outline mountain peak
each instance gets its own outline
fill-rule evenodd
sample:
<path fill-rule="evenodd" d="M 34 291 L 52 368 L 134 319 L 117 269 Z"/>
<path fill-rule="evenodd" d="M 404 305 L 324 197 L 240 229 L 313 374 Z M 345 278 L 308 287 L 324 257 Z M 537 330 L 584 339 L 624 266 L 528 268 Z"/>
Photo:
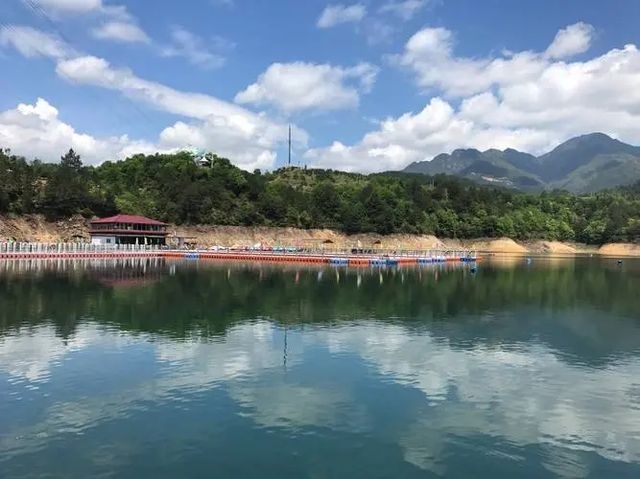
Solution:
<path fill-rule="evenodd" d="M 458 148 L 460 149 L 455 149 L 451 154 L 451 156 L 467 156 L 471 155 L 475 156 L 483 154 L 478 150 L 473 148 Z"/>
<path fill-rule="evenodd" d="M 595 139 L 600 140 L 607 140 L 618 141 L 616 140 L 610 136 L 602 132 L 593 132 L 587 134 L 581 135 L 574 138 L 574 139 L 581 140 Z"/>
<path fill-rule="evenodd" d="M 558 180 L 592 161 L 597 157 L 603 155 L 625 155 L 640 156 L 640 148 L 626 144 L 603 133 L 592 133 L 570 139 L 546 154 L 539 157 L 539 162 L 542 167 L 542 178 L 546 181 Z"/>
<path fill-rule="evenodd" d="M 602 132 L 595 132 L 572 138 L 559 145 L 551 151 L 539 157 L 510 148 L 503 150 L 493 148 L 483 152 L 472 148 L 455 150 L 448 154 L 437 155 L 432 161 L 409 165 L 405 171 L 428 174 L 436 174 L 443 173 L 466 177 L 480 181 L 501 181 L 506 185 L 516 186 L 524 188 L 567 188 L 573 191 L 595 191 L 602 188 L 626 184 L 640 178 L 640 147 L 628 145 Z"/>
<path fill-rule="evenodd" d="M 573 148 L 586 145 L 591 146 L 599 145 L 602 146 L 624 145 L 623 143 L 603 133 L 597 132 L 583 135 L 572 138 L 558 145 L 553 151 L 565 148 Z"/>

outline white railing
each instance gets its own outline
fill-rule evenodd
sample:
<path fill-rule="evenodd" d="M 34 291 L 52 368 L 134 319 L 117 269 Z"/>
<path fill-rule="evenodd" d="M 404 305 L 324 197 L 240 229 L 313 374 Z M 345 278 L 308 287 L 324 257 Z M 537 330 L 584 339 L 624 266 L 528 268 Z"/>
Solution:
<path fill-rule="evenodd" d="M 156 245 L 122 245 L 96 244 L 75 242 L 63 243 L 25 242 L 0 242 L 0 254 L 80 254 L 103 253 L 136 252 L 148 252 L 157 251 L 161 248 Z"/>
<path fill-rule="evenodd" d="M 180 249 L 156 245 L 132 245 L 96 244 L 76 242 L 62 243 L 27 242 L 0 242 L 0 256 L 13 255 L 22 255 L 27 256 L 40 255 L 63 256 L 67 255 L 100 254 L 126 254 L 151 253 L 163 251 L 170 252 L 193 253 L 222 253 L 235 254 L 239 253 L 270 256 L 308 255 L 332 257 L 345 257 L 360 256 L 364 257 L 419 258 L 455 258 L 476 257 L 476 251 L 470 250 L 448 250 L 442 249 L 420 250 L 344 248 L 302 248 L 284 247 L 265 250 L 246 248 Z"/>

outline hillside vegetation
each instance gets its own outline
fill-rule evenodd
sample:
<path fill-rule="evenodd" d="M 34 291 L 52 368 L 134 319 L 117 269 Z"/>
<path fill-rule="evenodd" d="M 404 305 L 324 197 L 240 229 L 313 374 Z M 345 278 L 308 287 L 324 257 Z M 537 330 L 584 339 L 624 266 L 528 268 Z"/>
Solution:
<path fill-rule="evenodd" d="M 444 238 L 510 237 L 521 240 L 536 239 L 574 241 L 592 244 L 640 240 L 640 185 L 584 195 L 556 192 L 529 194 L 503 188 L 485 186 L 450 176 L 395 173 L 364 176 L 327 170 L 281 169 L 271 173 L 245 172 L 233 166 L 229 160 L 213 156 L 210 167 L 198 167 L 188 153 L 168 155 L 137 155 L 120 162 L 107 162 L 97 167 L 83 166 L 79 157 L 72 151 L 68 152 L 57 165 L 28 160 L 5 152 L 0 153 L 0 215 L 44 214 L 50 221 L 79 214 L 86 217 L 111 215 L 117 212 L 146 215 L 179 225 L 204 224 L 257 226 L 282 226 L 304 228 L 330 228 L 350 234 L 371 232 L 382 234 L 400 233 L 431 234 Z"/>

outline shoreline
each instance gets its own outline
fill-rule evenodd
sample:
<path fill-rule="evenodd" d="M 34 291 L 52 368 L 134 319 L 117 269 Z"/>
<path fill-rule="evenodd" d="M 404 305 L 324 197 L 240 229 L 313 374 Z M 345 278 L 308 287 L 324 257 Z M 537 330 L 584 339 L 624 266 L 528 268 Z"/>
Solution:
<path fill-rule="evenodd" d="M 282 245 L 307 247 L 346 248 L 358 247 L 381 250 L 469 250 L 488 255 L 512 256 L 527 255 L 562 257 L 593 255 L 608 257 L 640 257 L 640 244 L 624 243 L 611 243 L 599 246 L 567 242 L 540 240 L 517 241 L 509 238 L 493 238 L 459 239 L 438 238 L 432 235 L 402 234 L 383 235 L 372 233 L 346 234 L 332 229 L 302 229 L 287 227 L 192 225 L 194 226 L 172 225 L 169 229 L 170 235 L 191 238 L 196 242 L 198 248 L 205 249 L 215 246 L 235 247 L 251 247 L 257 245 Z M 54 222 L 47 221 L 40 215 L 26 215 L 17 217 L 0 216 L 0 241 L 47 242 L 51 243 L 89 241 L 88 220 L 78 216 Z"/>
<path fill-rule="evenodd" d="M 38 251 L 0 252 L 0 261 L 25 261 L 42 260 L 46 261 L 95 260 L 107 260 L 155 258 L 198 260 L 216 260 L 240 262 L 298 263 L 311 264 L 324 264 L 336 266 L 388 266 L 454 263 L 472 263 L 488 261 L 500 264 L 533 259 L 557 260 L 567 261 L 577 258 L 596 257 L 614 259 L 621 259 L 631 257 L 627 256 L 594 253 L 578 252 L 572 254 L 536 252 L 530 253 L 514 252 L 452 251 L 429 252 L 407 251 L 382 251 L 351 254 L 347 252 L 291 252 L 287 253 L 271 251 L 232 250 L 222 251 L 183 249 L 149 249 L 151 250 L 78 251 L 48 252 Z"/>

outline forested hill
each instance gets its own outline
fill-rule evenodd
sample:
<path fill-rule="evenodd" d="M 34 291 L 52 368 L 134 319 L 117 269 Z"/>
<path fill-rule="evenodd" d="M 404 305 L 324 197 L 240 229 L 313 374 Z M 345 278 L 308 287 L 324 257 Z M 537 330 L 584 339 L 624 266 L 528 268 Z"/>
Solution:
<path fill-rule="evenodd" d="M 400 173 L 363 176 L 327 170 L 307 170 L 288 168 L 269 173 L 241 171 L 225 159 L 213 156 L 209 167 L 196 166 L 190 154 L 135 156 L 120 162 L 107 162 L 98 167 L 84 167 L 79 157 L 70 150 L 57 165 L 28 160 L 0 151 L 0 214 L 41 213 L 52 219 L 81 214 L 88 217 L 109 215 L 119 212 L 145 215 L 174 223 L 240 225 L 292 226 L 306 228 L 333 228 L 349 233 L 362 232 L 395 233 L 430 233 L 441 237 L 460 238 L 508 236 L 518 239 L 540 238 L 577 241 L 596 244 L 612 241 L 634 241 L 640 239 L 640 185 L 586 195 L 576 195 L 564 192 L 529 194 L 501 188 L 484 186 L 465 180 L 443 175 L 433 176 Z"/>
<path fill-rule="evenodd" d="M 473 149 L 458 149 L 449 154 L 440 154 L 431 160 L 413 163 L 406 167 L 405 172 L 422 173 L 430 175 L 444 173 L 466 178 L 483 183 L 498 184 L 527 190 L 562 189 L 578 193 L 593 192 L 608 188 L 631 184 L 640 180 L 640 147 L 628 145 L 601 133 L 593 133 L 570 139 L 544 155 L 538 157 L 511 149 L 502 150 L 491 149 L 483 152 Z"/>

